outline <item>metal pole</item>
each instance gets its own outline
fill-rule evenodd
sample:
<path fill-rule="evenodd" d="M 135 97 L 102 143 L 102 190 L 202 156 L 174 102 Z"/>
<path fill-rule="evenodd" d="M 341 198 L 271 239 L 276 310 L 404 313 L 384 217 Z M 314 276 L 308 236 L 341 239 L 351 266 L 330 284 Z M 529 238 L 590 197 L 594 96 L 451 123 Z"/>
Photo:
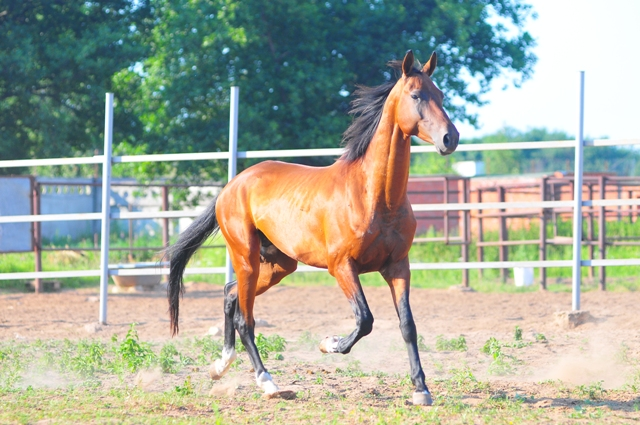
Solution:
<path fill-rule="evenodd" d="M 539 261 L 545 261 L 547 256 L 547 238 L 546 234 L 547 222 L 547 212 L 543 207 L 540 212 L 540 221 L 539 236 L 540 240 L 539 251 Z M 540 197 L 543 202 L 547 200 L 546 192 L 547 182 L 547 177 L 542 177 L 540 184 Z M 546 268 L 542 267 L 540 270 L 540 287 L 543 291 L 547 289 L 547 279 Z"/>
<path fill-rule="evenodd" d="M 42 248 L 41 225 L 40 221 L 32 223 L 33 239 L 33 246 L 35 265 L 35 272 L 42 272 Z M 32 207 L 34 215 L 40 215 L 41 211 L 40 192 L 40 186 L 34 177 L 31 178 L 32 196 Z M 40 278 L 35 278 L 34 281 L 35 293 L 38 294 L 43 290 L 42 281 Z"/>
<path fill-rule="evenodd" d="M 230 118 L 229 141 L 229 153 L 228 176 L 228 181 L 231 181 L 235 177 L 237 169 L 237 147 L 238 123 L 239 87 L 232 85 L 230 95 Z M 225 279 L 227 283 L 233 281 L 233 268 L 228 250 L 227 248 L 226 259 L 226 270 Z"/>
<path fill-rule="evenodd" d="M 107 325 L 107 293 L 109 274 L 108 264 L 109 254 L 110 216 L 110 193 L 111 177 L 112 155 L 113 112 L 113 93 L 106 93 L 105 116 L 104 145 L 104 158 L 102 174 L 102 206 L 101 229 L 100 286 L 100 296 L 99 323 Z"/>
<path fill-rule="evenodd" d="M 583 146 L 584 142 L 583 137 L 584 113 L 584 71 L 580 71 L 579 98 L 579 110 L 578 129 L 576 137 L 575 156 L 574 191 L 573 230 L 573 258 L 572 291 L 572 311 L 580 310 L 581 259 L 582 221 L 582 193 L 583 171 Z"/>

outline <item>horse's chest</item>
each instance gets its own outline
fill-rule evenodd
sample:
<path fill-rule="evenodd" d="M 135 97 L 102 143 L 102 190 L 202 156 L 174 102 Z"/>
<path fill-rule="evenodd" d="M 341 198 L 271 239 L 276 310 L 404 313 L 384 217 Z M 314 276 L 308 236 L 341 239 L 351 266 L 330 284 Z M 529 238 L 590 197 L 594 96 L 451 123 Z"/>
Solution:
<path fill-rule="evenodd" d="M 410 248 L 413 237 L 413 230 L 404 223 L 392 222 L 381 222 L 370 224 L 363 233 L 361 239 L 357 245 L 353 253 L 353 257 L 360 266 L 361 271 L 372 271 L 379 270 L 384 264 L 401 260 L 407 255 Z"/>

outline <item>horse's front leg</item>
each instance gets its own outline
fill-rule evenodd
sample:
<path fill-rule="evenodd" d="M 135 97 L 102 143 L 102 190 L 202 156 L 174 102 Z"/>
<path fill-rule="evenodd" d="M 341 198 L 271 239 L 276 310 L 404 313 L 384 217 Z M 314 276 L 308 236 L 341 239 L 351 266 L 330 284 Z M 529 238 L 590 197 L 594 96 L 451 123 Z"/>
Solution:
<path fill-rule="evenodd" d="M 380 272 L 390 287 L 393 299 L 400 323 L 400 329 L 408 350 L 411 372 L 412 381 L 415 386 L 415 391 L 413 397 L 413 403 L 420 405 L 432 405 L 432 398 L 425 382 L 425 376 L 420 361 L 417 342 L 417 332 L 414 320 L 412 314 L 409 301 L 410 285 L 410 271 L 408 257 L 399 262 L 391 264 Z"/>
<path fill-rule="evenodd" d="M 372 330 L 374 320 L 364 295 L 358 275 L 355 268 L 351 262 L 347 262 L 330 270 L 331 274 L 335 277 L 340 287 L 349 300 L 356 319 L 356 329 L 348 336 L 344 338 L 337 336 L 326 337 L 320 344 L 320 350 L 325 353 L 340 353 L 345 354 L 349 353 L 354 344 L 363 337 L 369 334 Z"/>

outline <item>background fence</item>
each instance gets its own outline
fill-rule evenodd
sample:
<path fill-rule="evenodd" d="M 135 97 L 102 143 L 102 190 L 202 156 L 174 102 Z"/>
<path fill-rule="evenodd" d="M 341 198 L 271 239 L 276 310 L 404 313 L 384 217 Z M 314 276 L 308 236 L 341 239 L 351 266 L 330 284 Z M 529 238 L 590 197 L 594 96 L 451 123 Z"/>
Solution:
<path fill-rule="evenodd" d="M 164 262 L 152 269 L 130 268 L 120 268 L 108 265 L 109 241 L 109 227 L 111 219 L 166 219 L 188 217 L 196 217 L 199 213 L 192 211 L 126 212 L 110 212 L 109 197 L 111 190 L 111 170 L 114 163 L 210 160 L 228 160 L 229 180 L 235 176 L 238 158 L 276 158 L 314 156 L 340 156 L 343 149 L 274 150 L 237 152 L 238 107 L 239 91 L 237 87 L 231 87 L 229 152 L 217 152 L 186 154 L 168 154 L 125 156 L 112 156 L 113 93 L 106 94 L 104 145 L 104 154 L 91 157 L 30 160 L 0 161 L 0 167 L 27 167 L 72 164 L 102 164 L 102 212 L 31 215 L 0 215 L 0 223 L 36 223 L 62 221 L 101 220 L 101 257 L 99 269 L 56 272 L 7 273 L 0 274 L 0 280 L 35 279 L 37 289 L 40 279 L 74 277 L 100 277 L 100 299 L 99 322 L 107 323 L 107 283 L 110 275 L 132 276 L 153 274 L 166 275 L 169 271 Z M 529 267 L 543 268 L 550 267 L 572 267 L 572 310 L 580 310 L 580 294 L 581 266 L 607 266 L 640 265 L 640 259 L 608 260 L 581 260 L 582 220 L 582 207 L 639 206 L 640 199 L 616 199 L 582 200 L 583 160 L 583 147 L 635 145 L 640 143 L 640 139 L 626 140 L 583 140 L 584 73 L 580 72 L 579 94 L 580 93 L 577 135 L 574 141 L 524 142 L 474 145 L 459 144 L 458 151 L 575 148 L 574 200 L 527 202 L 469 202 L 438 204 L 413 204 L 413 211 L 461 211 L 514 208 L 529 209 L 570 208 L 573 212 L 573 258 L 569 260 L 559 260 L 427 263 L 410 263 L 413 270 L 460 269 L 465 270 L 474 269 Z M 225 267 L 187 268 L 185 274 L 225 273 L 227 282 L 232 280 L 232 270 L 228 254 Z M 433 146 L 412 146 L 411 153 L 435 153 Z M 314 267 L 300 266 L 298 272 L 320 271 Z M 468 235 L 470 225 L 465 218 L 461 231 Z M 462 244 L 463 258 L 468 258 L 468 244 Z"/>

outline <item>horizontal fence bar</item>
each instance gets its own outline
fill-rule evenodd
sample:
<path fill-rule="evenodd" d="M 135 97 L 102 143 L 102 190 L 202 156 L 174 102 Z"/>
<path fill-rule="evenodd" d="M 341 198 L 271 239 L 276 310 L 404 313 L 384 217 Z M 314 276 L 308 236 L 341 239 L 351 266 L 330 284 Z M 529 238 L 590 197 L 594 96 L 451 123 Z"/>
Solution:
<path fill-rule="evenodd" d="M 77 165 L 88 164 L 101 164 L 103 161 L 103 156 L 95 156 L 91 157 L 60 158 L 35 159 L 13 160 L 6 160 L 0 161 L 0 168 L 34 167 L 41 166 Z"/>
<path fill-rule="evenodd" d="M 506 150 L 519 150 L 561 148 L 574 148 L 576 142 L 572 140 L 565 140 L 561 141 L 520 142 L 500 143 L 466 144 L 460 144 L 457 149 L 458 152 L 468 152 Z M 229 152 L 201 152 L 203 153 L 134 155 L 112 156 L 112 163 L 156 162 L 161 161 L 183 161 L 229 159 Z M 92 164 L 101 164 L 104 160 L 102 154 L 90 157 L 8 160 L 0 161 L 0 168 L 8 168 Z M 325 148 L 321 149 L 264 150 L 258 151 L 246 151 L 238 152 L 238 158 L 256 158 L 327 156 L 340 156 L 344 152 L 344 148 Z M 595 139 L 584 141 L 584 146 L 592 147 L 615 146 L 624 146 L 640 144 L 640 139 Z M 411 153 L 436 153 L 434 146 L 427 146 L 411 146 Z"/>
<path fill-rule="evenodd" d="M 172 154 L 159 154 L 137 155 L 115 156 L 112 157 L 112 163 L 132 163 L 145 162 L 178 161 L 212 160 L 223 159 L 229 159 L 229 152 L 205 152 L 203 153 L 194 153 Z"/>
<path fill-rule="evenodd" d="M 203 211 L 160 211 L 152 212 L 154 211 L 145 212 L 147 211 L 137 212 L 122 211 L 120 212 L 116 211 L 111 213 L 111 219 L 145 219 L 168 218 L 192 218 L 197 217 L 203 213 Z"/>
<path fill-rule="evenodd" d="M 497 209 L 529 209 L 552 208 L 571 208 L 573 201 L 537 201 L 535 202 L 506 202 L 472 203 L 423 204 L 412 204 L 413 212 L 454 211 Z M 68 214 L 17 215 L 13 216 L 0 216 L 0 224 L 9 223 L 66 221 L 101 220 L 101 213 L 72 213 Z M 138 212 L 116 211 L 111 213 L 111 219 L 149 219 L 172 218 L 193 218 L 198 216 L 203 212 L 195 211 L 146 211 Z M 596 207 L 603 206 L 607 207 L 624 206 L 640 206 L 640 199 L 607 199 L 603 200 L 587 200 L 582 202 L 583 207 Z"/>
<path fill-rule="evenodd" d="M 486 151 L 509 150 L 522 150 L 537 149 L 560 148 L 575 148 L 575 140 L 565 140 L 563 141 L 551 141 L 529 142 L 488 143 L 472 144 L 459 144 L 455 152 L 469 152 Z M 411 153 L 429 153 L 436 152 L 435 147 L 431 145 L 421 146 L 411 146 Z M 637 141 L 640 145 L 640 140 Z"/>
<path fill-rule="evenodd" d="M 299 157 L 322 156 L 341 156 L 344 152 L 344 148 L 324 148 L 322 149 L 306 149 L 302 150 L 298 149 L 294 150 L 273 150 L 251 151 L 237 152 L 237 158 L 247 158 L 251 159 L 256 158 L 290 157 Z"/>
<path fill-rule="evenodd" d="M 495 209 L 505 209 L 509 208 L 524 209 L 530 208 L 532 209 L 566 207 L 572 207 L 572 201 L 537 201 L 535 202 L 500 202 L 478 203 L 451 203 L 443 204 L 413 204 L 412 208 L 414 212 L 434 211 L 459 211 L 472 210 Z"/>
<path fill-rule="evenodd" d="M 101 220 L 101 213 L 71 213 L 69 214 L 53 214 L 31 215 L 0 216 L 0 224 L 7 223 L 41 222 L 62 221 L 98 220 Z"/>
<path fill-rule="evenodd" d="M 498 269 L 520 267 L 542 268 L 559 267 L 572 267 L 572 260 L 554 260 L 552 261 L 530 261 L 480 262 L 458 263 L 453 262 L 445 263 L 410 263 L 411 270 L 449 270 L 472 269 Z M 15 280 L 48 279 L 83 277 L 99 277 L 101 270 L 85 270 L 81 271 L 28 272 L 0 273 L 0 280 Z M 164 267 L 143 269 L 110 269 L 109 275 L 128 276 L 169 275 L 169 269 Z M 601 260 L 581 260 L 581 267 L 622 266 L 640 266 L 640 259 L 611 259 Z M 226 274 L 226 267 L 203 267 L 201 268 L 186 268 L 184 275 L 212 274 Z M 321 272 L 327 270 L 310 266 L 300 265 L 295 272 Z"/>

